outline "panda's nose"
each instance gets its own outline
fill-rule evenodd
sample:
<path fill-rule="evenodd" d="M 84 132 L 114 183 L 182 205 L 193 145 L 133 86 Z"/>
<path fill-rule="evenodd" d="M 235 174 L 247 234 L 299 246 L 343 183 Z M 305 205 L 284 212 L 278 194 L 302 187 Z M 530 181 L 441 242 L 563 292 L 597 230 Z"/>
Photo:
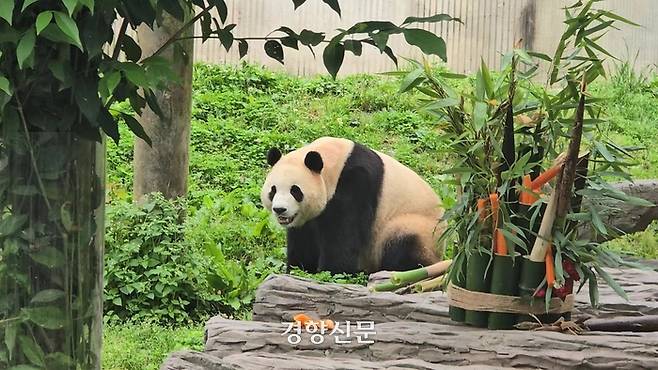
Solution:
<path fill-rule="evenodd" d="M 278 215 L 280 215 L 284 213 L 288 209 L 280 207 L 276 207 L 272 209 L 274 210 L 273 211 Z"/>

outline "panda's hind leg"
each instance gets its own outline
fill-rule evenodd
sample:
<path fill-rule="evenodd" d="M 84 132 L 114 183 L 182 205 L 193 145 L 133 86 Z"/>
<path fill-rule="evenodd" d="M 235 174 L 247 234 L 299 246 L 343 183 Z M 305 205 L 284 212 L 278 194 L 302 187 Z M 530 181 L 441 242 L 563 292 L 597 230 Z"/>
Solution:
<path fill-rule="evenodd" d="M 379 247 L 381 251 L 380 270 L 399 271 L 409 270 L 423 266 L 430 265 L 437 262 L 441 259 L 441 251 L 437 251 L 436 241 L 440 235 L 442 230 L 437 227 L 437 219 L 419 215 L 411 215 L 407 214 L 395 218 L 387 223 L 384 227 Z"/>

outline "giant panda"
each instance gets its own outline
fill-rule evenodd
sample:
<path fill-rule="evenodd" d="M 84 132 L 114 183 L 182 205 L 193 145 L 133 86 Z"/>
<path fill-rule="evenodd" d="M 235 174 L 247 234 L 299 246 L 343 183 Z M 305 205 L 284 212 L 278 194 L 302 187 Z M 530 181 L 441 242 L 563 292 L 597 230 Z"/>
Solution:
<path fill-rule="evenodd" d="M 287 268 L 297 267 L 308 272 L 328 271 L 335 273 L 373 272 L 383 270 L 407 270 L 438 262 L 442 256 L 442 249 L 437 247 L 437 240 L 445 228 L 442 218 L 444 212 L 440 199 L 426 182 L 413 171 L 389 156 L 347 139 L 323 137 L 284 156 L 278 148 L 269 149 L 266 162 L 271 166 L 263 185 L 261 195 L 263 205 L 287 231 Z"/>

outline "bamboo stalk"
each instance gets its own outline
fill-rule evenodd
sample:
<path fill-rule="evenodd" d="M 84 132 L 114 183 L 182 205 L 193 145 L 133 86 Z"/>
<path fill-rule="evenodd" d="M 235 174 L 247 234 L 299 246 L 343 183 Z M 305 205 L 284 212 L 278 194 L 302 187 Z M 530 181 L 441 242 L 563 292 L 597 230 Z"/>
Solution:
<path fill-rule="evenodd" d="M 414 285 L 414 291 L 418 293 L 434 291 L 441 288 L 444 284 L 445 280 L 445 275 L 441 275 L 443 276 L 438 276 L 432 279 L 427 280 L 419 282 Z"/>
<path fill-rule="evenodd" d="M 579 159 L 576 168 L 576 179 L 574 182 L 574 192 L 584 189 L 586 183 L 588 171 L 589 159 L 590 154 L 588 150 L 585 154 L 579 156 Z M 579 212 L 581 208 L 582 199 L 582 195 L 576 194 L 573 200 L 572 207 L 572 212 Z"/>
<path fill-rule="evenodd" d="M 541 222 L 539 232 L 531 251 L 529 259 L 534 262 L 544 262 L 546 252 L 552 238 L 552 230 L 556 215 L 556 202 L 557 196 L 555 190 L 549 199 L 548 204 Z"/>
<path fill-rule="evenodd" d="M 451 284 L 458 287 L 464 288 L 466 283 L 466 277 L 467 259 L 464 254 L 457 254 L 455 257 L 455 264 L 452 265 L 451 269 L 453 269 L 451 276 Z M 466 311 L 462 308 L 450 305 L 449 308 L 449 316 L 453 321 L 460 322 L 465 322 L 465 315 Z"/>
<path fill-rule="evenodd" d="M 385 282 L 378 284 L 375 285 L 370 288 L 370 291 L 380 292 L 393 291 L 397 289 L 401 288 L 405 286 L 405 284 L 396 284 L 389 281 L 390 282 Z"/>
<path fill-rule="evenodd" d="M 466 279 L 466 289 L 471 291 L 482 292 L 489 292 L 490 288 L 492 271 L 488 267 L 490 256 L 479 250 L 469 256 L 467 260 Z M 465 319 L 465 323 L 478 327 L 486 327 L 488 323 L 488 312 L 480 311 L 466 310 Z"/>
<path fill-rule="evenodd" d="M 515 75 L 517 63 L 517 59 L 516 54 L 512 56 L 510 75 L 510 79 L 508 91 L 508 105 L 505 114 L 505 121 L 503 131 L 503 141 L 502 145 L 503 163 L 499 169 L 499 174 L 511 168 L 516 159 L 516 148 L 514 122 L 514 103 L 513 105 L 516 89 L 516 84 Z M 509 189 L 503 196 L 512 211 L 516 211 L 518 198 L 516 192 L 512 189 L 516 181 L 512 181 Z"/>
<path fill-rule="evenodd" d="M 515 258 L 511 255 L 507 255 L 495 254 L 493 261 L 493 269 L 491 285 L 491 293 L 494 294 L 508 296 L 515 296 L 518 292 L 518 283 L 520 275 L 520 268 L 522 260 L 517 252 Z M 516 321 L 516 314 L 491 312 L 488 318 L 488 329 L 512 329 Z"/>
<path fill-rule="evenodd" d="M 445 273 L 449 268 L 452 262 L 452 259 L 438 262 L 432 265 L 408 271 L 396 271 L 391 274 L 390 281 L 394 284 L 412 284 L 427 278 L 432 278 Z"/>
<path fill-rule="evenodd" d="M 570 143 L 568 148 L 563 170 L 556 188 L 557 197 L 556 202 L 556 218 L 561 226 L 570 208 L 570 202 L 572 194 L 573 185 L 574 185 L 579 154 L 583 131 L 583 126 L 585 107 L 585 100 L 586 80 L 584 75 L 581 83 L 580 96 Z"/>

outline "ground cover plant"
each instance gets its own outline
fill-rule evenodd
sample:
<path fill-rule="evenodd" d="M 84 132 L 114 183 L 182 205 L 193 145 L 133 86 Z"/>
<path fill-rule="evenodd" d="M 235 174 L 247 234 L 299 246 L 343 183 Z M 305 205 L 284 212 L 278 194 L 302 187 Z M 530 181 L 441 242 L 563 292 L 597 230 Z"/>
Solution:
<path fill-rule="evenodd" d="M 401 82 L 395 78 L 373 75 L 357 75 L 335 81 L 327 77 L 298 78 L 250 65 L 236 67 L 201 65 L 195 67 L 190 183 L 190 194 L 186 201 L 173 202 L 155 198 L 153 209 L 131 206 L 132 174 L 132 138 L 126 133 L 119 145 L 108 143 L 108 202 L 107 231 L 106 318 L 111 325 L 105 335 L 104 369 L 156 369 L 168 353 L 177 348 L 152 343 L 165 343 L 168 336 L 196 339 L 172 341 L 175 346 L 197 348 L 202 344 L 202 323 L 205 318 L 218 312 L 239 318 L 248 318 L 255 288 L 269 273 L 283 272 L 285 235 L 261 208 L 258 193 L 266 172 L 264 156 L 271 144 L 290 150 L 323 135 L 342 136 L 360 141 L 394 156 L 424 177 L 450 205 L 454 198 L 454 190 L 439 171 L 449 168 L 450 158 L 437 157 L 436 152 L 447 147 L 433 117 L 418 112 L 418 94 L 397 94 Z M 618 72 L 590 87 L 592 95 L 610 98 L 604 107 L 610 118 L 609 130 L 617 142 L 647 148 L 633 153 L 638 164 L 630 170 L 635 178 L 658 178 L 658 149 L 650 145 L 649 133 L 658 131 L 657 85 L 651 73 L 635 77 L 632 91 L 628 87 L 630 69 Z M 146 286 L 140 291 L 121 290 L 132 272 L 118 263 L 130 253 L 171 261 L 175 259 L 198 267 L 196 275 L 181 276 L 184 269 L 160 269 L 155 276 L 167 280 L 170 290 L 158 292 L 156 285 Z M 641 257 L 656 258 L 658 251 L 658 230 L 654 227 L 648 231 L 610 242 L 611 248 Z M 173 218 L 181 208 L 187 212 L 185 223 L 179 228 L 157 222 L 156 212 L 164 212 Z M 332 277 L 321 274 L 317 279 L 364 284 L 364 277 Z M 135 326 L 122 320 L 137 312 L 153 322 Z M 167 312 L 190 311 L 199 308 L 191 315 L 179 315 L 180 320 L 171 318 Z M 199 273 L 207 274 L 209 284 L 193 284 Z M 137 252 L 133 240 L 146 240 Z M 163 242 L 173 249 L 170 255 L 164 254 Z M 174 256 L 173 250 L 182 252 L 185 256 Z M 154 307 L 167 307 L 163 313 Z M 148 353 L 153 346 L 161 349 Z M 121 347 L 130 349 L 122 354 Z M 143 340 L 152 337 L 154 342 Z"/>

